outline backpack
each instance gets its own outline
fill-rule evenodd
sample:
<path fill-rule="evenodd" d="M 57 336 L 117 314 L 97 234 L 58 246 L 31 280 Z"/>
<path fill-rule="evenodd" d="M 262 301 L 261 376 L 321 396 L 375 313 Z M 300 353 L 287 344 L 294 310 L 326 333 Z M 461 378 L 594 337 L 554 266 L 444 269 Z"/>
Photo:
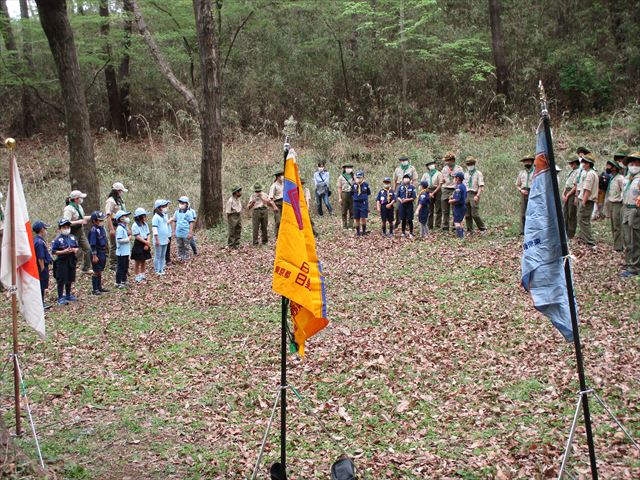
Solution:
<path fill-rule="evenodd" d="M 331 480 L 355 480 L 355 466 L 350 458 L 343 454 L 332 466 L 331 471 Z"/>

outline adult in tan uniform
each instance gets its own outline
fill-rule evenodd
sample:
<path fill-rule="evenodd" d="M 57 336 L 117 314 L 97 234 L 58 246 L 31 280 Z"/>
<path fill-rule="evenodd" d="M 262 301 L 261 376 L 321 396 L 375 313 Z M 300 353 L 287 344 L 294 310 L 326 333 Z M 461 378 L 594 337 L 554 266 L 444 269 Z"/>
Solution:
<path fill-rule="evenodd" d="M 617 252 L 622 252 L 624 248 L 622 237 L 622 196 L 625 180 L 621 173 L 622 167 L 615 159 L 607 161 L 607 168 L 610 168 L 611 176 L 606 193 L 606 200 L 609 206 L 610 221 L 614 248 Z"/>
<path fill-rule="evenodd" d="M 481 196 L 484 194 L 485 186 L 483 175 L 476 167 L 477 159 L 472 156 L 468 156 L 465 161 L 467 168 L 464 179 L 464 184 L 467 188 L 466 212 L 465 216 L 466 220 L 466 226 L 469 233 L 473 232 L 473 224 L 475 223 L 481 233 L 486 232 L 486 227 L 482 219 L 479 214 L 479 205 Z"/>
<path fill-rule="evenodd" d="M 108 234 L 109 244 L 109 260 L 110 268 L 115 271 L 117 262 L 116 255 L 116 243 L 115 239 L 116 229 L 115 214 L 121 210 L 126 210 L 125 204 L 123 198 L 123 193 L 128 192 L 128 191 L 121 182 L 116 182 L 112 185 L 112 189 L 105 203 L 104 212 L 107 218 L 106 218 L 104 223 Z"/>
<path fill-rule="evenodd" d="M 63 211 L 62 217 L 71 222 L 71 234 L 74 235 L 79 246 L 76 256 L 80 259 L 80 255 L 83 255 L 82 273 L 91 273 L 92 269 L 92 256 L 91 249 L 83 226 L 90 220 L 90 216 L 85 216 L 84 211 L 81 205 L 84 199 L 88 195 L 78 190 L 74 190 L 69 195 L 68 202 Z"/>
<path fill-rule="evenodd" d="M 428 185 L 428 189 L 430 198 L 428 218 L 427 225 L 429 230 L 433 229 L 435 223 L 435 228 L 441 228 L 442 212 L 441 198 L 442 180 L 442 173 L 436 169 L 436 159 L 431 160 L 426 162 L 427 172 L 422 175 L 421 182 L 426 181 Z"/>
<path fill-rule="evenodd" d="M 533 179 L 534 167 L 534 157 L 526 157 L 519 160 L 523 165 L 523 169 L 518 174 L 516 181 L 516 186 L 520 194 L 520 235 L 524 235 L 525 224 L 526 220 L 526 213 L 528 202 L 528 197 L 531 187 L 531 183 Z"/>
<path fill-rule="evenodd" d="M 353 172 L 353 165 L 350 163 L 346 163 L 342 166 L 343 172 L 338 178 L 337 183 L 338 200 L 341 207 L 343 229 L 352 229 L 354 224 L 353 213 L 353 205 L 352 186 L 355 180 Z"/>
<path fill-rule="evenodd" d="M 418 179 L 418 173 L 415 167 L 411 165 L 410 160 L 407 155 L 402 155 L 398 158 L 399 164 L 394 171 L 393 179 L 394 185 L 393 190 L 397 192 L 399 186 L 403 184 L 404 175 L 410 175 L 410 184 L 415 187 Z M 394 202 L 395 214 L 396 215 L 394 228 L 397 228 L 400 224 L 401 219 L 400 217 L 399 210 L 401 202 Z"/>
<path fill-rule="evenodd" d="M 452 209 L 450 205 L 449 201 L 456 187 L 455 178 L 456 173 L 464 173 L 462 167 L 455 163 L 456 158 L 454 152 L 449 152 L 444 156 L 445 165 L 442 170 L 441 174 L 442 176 L 440 185 L 441 187 L 442 231 L 449 231 L 450 227 L 450 218 Z"/>
<path fill-rule="evenodd" d="M 228 229 L 228 239 L 227 244 L 229 248 L 237 249 L 239 247 L 240 243 L 242 227 L 242 220 L 241 216 L 243 207 L 241 202 L 242 188 L 239 186 L 234 186 L 231 191 L 231 195 L 227 201 L 224 211 L 227 217 Z"/>
<path fill-rule="evenodd" d="M 276 204 L 270 199 L 268 195 L 262 192 L 262 185 L 258 182 L 254 184 L 254 192 L 250 197 L 249 202 L 247 206 L 247 210 L 252 210 L 252 227 L 253 245 L 256 246 L 258 245 L 259 230 L 261 230 L 261 236 L 262 244 L 268 244 L 268 215 L 267 206 L 271 207 L 275 212 L 277 208 Z"/>
<path fill-rule="evenodd" d="M 627 161 L 628 175 L 625 180 L 622 201 L 622 219 L 623 239 L 625 251 L 625 270 L 620 275 L 625 278 L 636 276 L 640 273 L 640 150 L 630 154 L 626 157 Z"/>
<path fill-rule="evenodd" d="M 595 158 L 590 152 L 582 158 L 581 163 L 584 173 L 581 180 L 581 184 L 578 188 L 581 196 L 578 199 L 578 221 L 579 231 L 578 238 L 591 247 L 595 247 L 595 241 L 593 237 L 591 221 L 591 216 L 593 212 L 595 202 L 598 198 L 599 184 L 599 179 L 597 174 L 593 169 L 595 162 Z"/>
<path fill-rule="evenodd" d="M 579 160 L 576 158 L 569 161 L 568 164 L 571 170 L 565 180 L 562 190 L 563 216 L 566 230 L 569 240 L 575 236 L 577 225 L 577 207 L 575 203 L 577 177 L 579 172 Z"/>
<path fill-rule="evenodd" d="M 274 210 L 274 234 L 277 239 L 281 220 L 281 216 L 283 201 L 284 173 L 283 170 L 275 173 L 275 179 L 270 188 L 269 193 L 269 197 L 276 207 Z"/>

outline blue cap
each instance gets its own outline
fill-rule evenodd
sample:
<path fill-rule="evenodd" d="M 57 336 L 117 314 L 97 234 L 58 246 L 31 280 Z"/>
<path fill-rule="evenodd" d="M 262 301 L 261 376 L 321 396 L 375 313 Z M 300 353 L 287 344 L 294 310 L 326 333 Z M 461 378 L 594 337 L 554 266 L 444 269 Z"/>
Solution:
<path fill-rule="evenodd" d="M 58 227 L 66 226 L 67 225 L 71 225 L 71 221 L 69 219 L 65 218 L 61 218 L 58 222 Z"/>
<path fill-rule="evenodd" d="M 32 227 L 32 230 L 37 233 L 41 231 L 42 229 L 46 229 L 51 227 L 51 225 L 47 224 L 40 220 L 39 220 L 35 222 Z"/>
<path fill-rule="evenodd" d="M 178 202 L 183 203 L 189 203 L 189 198 L 186 196 L 181 196 L 178 200 Z"/>
<path fill-rule="evenodd" d="M 161 199 L 157 199 L 154 203 L 154 209 L 157 209 L 167 205 L 171 203 L 170 202 L 169 200 Z"/>
<path fill-rule="evenodd" d="M 99 211 L 94 211 L 91 215 L 91 219 L 92 221 L 103 220 L 107 217 L 106 216 L 103 212 Z"/>
<path fill-rule="evenodd" d="M 121 217 L 130 215 L 130 212 L 123 210 L 119 210 L 115 215 L 115 219 L 116 221 L 120 219 Z"/>
<path fill-rule="evenodd" d="M 390 177 L 386 177 L 383 179 L 383 183 L 389 183 L 391 182 L 391 178 Z"/>
<path fill-rule="evenodd" d="M 464 173 L 462 172 L 456 172 L 454 175 L 454 177 L 459 178 L 463 180 L 464 180 Z"/>
<path fill-rule="evenodd" d="M 421 187 L 426 188 L 430 187 L 429 186 L 429 182 L 425 180 L 424 180 L 420 182 Z"/>
<path fill-rule="evenodd" d="M 356 178 L 362 178 L 364 177 L 364 173 L 361 171 L 357 171 L 355 175 Z"/>
<path fill-rule="evenodd" d="M 144 208 L 138 207 L 134 212 L 134 217 L 139 217 L 144 215 L 148 215 L 148 213 Z"/>

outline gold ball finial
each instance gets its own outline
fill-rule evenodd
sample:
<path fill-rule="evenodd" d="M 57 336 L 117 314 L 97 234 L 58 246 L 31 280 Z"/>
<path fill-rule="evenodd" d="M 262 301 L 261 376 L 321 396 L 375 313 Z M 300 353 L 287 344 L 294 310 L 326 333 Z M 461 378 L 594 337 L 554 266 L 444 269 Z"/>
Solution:
<path fill-rule="evenodd" d="M 5 145 L 9 150 L 13 150 L 15 148 L 16 144 L 16 142 L 14 138 L 13 138 L 10 137 L 5 140 Z"/>

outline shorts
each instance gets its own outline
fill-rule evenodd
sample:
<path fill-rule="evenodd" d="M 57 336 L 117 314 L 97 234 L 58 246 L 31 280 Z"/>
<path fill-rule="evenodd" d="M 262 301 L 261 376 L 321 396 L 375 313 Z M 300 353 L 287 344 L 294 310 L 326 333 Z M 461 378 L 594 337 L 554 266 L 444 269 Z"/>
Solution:
<path fill-rule="evenodd" d="M 393 222 L 394 220 L 394 215 L 395 211 L 394 208 L 386 208 L 386 205 L 381 205 L 381 212 L 380 210 L 381 219 L 384 223 L 386 221 Z"/>
<path fill-rule="evenodd" d="M 423 206 L 420 211 L 418 216 L 418 220 L 420 224 L 426 224 L 428 219 L 428 206 Z"/>
<path fill-rule="evenodd" d="M 466 206 L 464 205 L 454 205 L 453 210 L 453 219 L 454 223 L 461 223 L 464 219 L 466 212 Z"/>
<path fill-rule="evenodd" d="M 54 277 L 58 283 L 63 283 L 63 284 L 76 282 L 76 264 L 77 262 L 76 255 L 72 254 L 66 254 L 54 260 L 53 269 Z"/>
<path fill-rule="evenodd" d="M 92 263 L 92 268 L 93 272 L 100 272 L 104 271 L 106 264 L 106 251 L 102 252 L 98 251 L 96 255 L 98 258 L 98 263 Z"/>
<path fill-rule="evenodd" d="M 40 286 L 41 290 L 45 290 L 48 288 L 49 284 L 50 277 L 49 272 L 49 265 L 45 263 L 45 267 L 44 270 L 39 272 L 39 274 Z"/>
<path fill-rule="evenodd" d="M 354 202 L 353 211 L 353 218 L 356 219 L 364 219 L 368 218 L 368 205 L 367 203 L 359 202 Z"/>

